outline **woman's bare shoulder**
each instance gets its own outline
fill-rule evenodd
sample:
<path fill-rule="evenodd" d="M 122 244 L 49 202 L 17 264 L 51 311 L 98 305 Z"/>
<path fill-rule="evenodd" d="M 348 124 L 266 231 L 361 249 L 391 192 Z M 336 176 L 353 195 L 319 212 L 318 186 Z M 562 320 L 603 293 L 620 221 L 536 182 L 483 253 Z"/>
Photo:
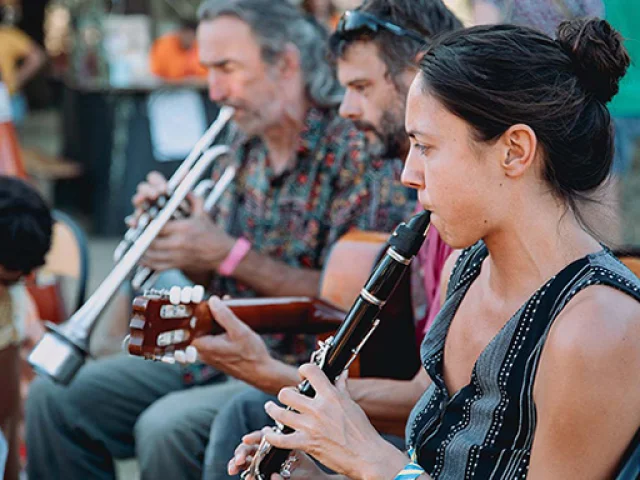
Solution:
<path fill-rule="evenodd" d="M 640 302 L 628 294 L 607 286 L 596 285 L 584 289 L 575 296 L 557 317 L 550 331 L 541 361 L 551 364 L 554 378 L 572 376 L 577 382 L 587 374 L 599 377 L 615 368 L 623 382 L 626 371 L 630 389 L 634 387 L 640 400 L 640 387 L 632 372 L 640 371 Z"/>
<path fill-rule="evenodd" d="M 634 344 L 640 350 L 640 301 L 628 294 L 614 288 L 602 285 L 596 285 L 584 289 L 575 296 L 558 316 L 550 333 L 549 344 L 552 348 L 556 348 L 570 352 L 576 349 L 581 351 L 594 349 L 594 354 L 612 349 L 617 351 L 626 344 Z"/>

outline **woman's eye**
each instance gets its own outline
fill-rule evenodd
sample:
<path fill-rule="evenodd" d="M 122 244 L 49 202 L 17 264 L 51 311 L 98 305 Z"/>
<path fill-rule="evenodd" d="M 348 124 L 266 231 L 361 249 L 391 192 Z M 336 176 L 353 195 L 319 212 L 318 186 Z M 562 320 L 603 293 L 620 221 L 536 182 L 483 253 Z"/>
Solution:
<path fill-rule="evenodd" d="M 414 146 L 420 153 L 420 154 L 425 155 L 428 153 L 430 147 L 416 143 Z"/>

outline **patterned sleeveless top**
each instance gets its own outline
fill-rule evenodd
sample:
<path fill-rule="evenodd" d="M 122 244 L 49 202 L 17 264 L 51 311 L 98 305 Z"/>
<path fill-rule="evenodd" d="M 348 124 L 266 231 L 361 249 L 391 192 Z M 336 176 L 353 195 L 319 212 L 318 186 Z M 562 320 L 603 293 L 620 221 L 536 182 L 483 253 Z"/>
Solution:
<path fill-rule="evenodd" d="M 640 301 L 640 280 L 606 249 L 573 262 L 536 291 L 495 336 L 480 355 L 473 369 L 470 383 L 450 397 L 445 386 L 442 363 L 445 339 L 454 315 L 470 286 L 480 272 L 481 264 L 488 254 L 486 246 L 480 242 L 462 253 L 453 269 L 445 302 L 421 347 L 422 363 L 433 381 L 411 413 L 407 427 L 407 447 L 413 451 L 413 458 L 435 479 L 483 479 L 522 479 L 526 477 L 536 426 L 536 408 L 533 397 L 534 383 L 541 353 L 552 323 L 569 301 L 581 290 L 591 285 L 606 285 L 627 293 Z"/>

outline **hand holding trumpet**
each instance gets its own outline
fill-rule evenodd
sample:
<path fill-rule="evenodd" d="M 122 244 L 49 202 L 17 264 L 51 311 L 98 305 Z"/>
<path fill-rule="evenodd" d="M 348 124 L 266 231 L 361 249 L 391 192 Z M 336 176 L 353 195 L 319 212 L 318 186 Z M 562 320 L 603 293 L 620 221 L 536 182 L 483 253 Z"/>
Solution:
<path fill-rule="evenodd" d="M 235 243 L 235 239 L 214 223 L 204 208 L 204 200 L 191 192 L 187 197 L 190 208 L 190 215 L 184 218 L 173 219 L 167 223 L 145 253 L 141 260 L 140 264 L 157 271 L 161 271 L 173 268 L 189 272 L 205 272 L 215 270 L 226 257 Z M 136 210 L 133 217 L 126 222 L 131 226 L 135 226 L 148 205 L 153 203 L 167 193 L 167 181 L 159 172 L 151 172 L 147 177 L 147 181 L 140 184 L 132 201 Z"/>

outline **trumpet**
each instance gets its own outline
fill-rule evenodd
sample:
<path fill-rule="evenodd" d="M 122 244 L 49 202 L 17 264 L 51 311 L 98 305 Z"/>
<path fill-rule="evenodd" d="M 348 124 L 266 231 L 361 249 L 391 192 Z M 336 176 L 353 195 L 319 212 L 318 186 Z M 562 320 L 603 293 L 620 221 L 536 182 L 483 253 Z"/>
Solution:
<path fill-rule="evenodd" d="M 175 190 L 186 176 L 192 167 L 206 149 L 210 147 L 230 120 L 234 111 L 232 107 L 222 107 L 217 118 L 198 141 L 190 153 L 174 173 L 167 181 L 167 194 L 159 197 L 153 205 L 143 205 L 144 211 L 137 221 L 136 226 L 128 229 L 125 233 L 123 239 L 116 248 L 114 252 L 114 261 L 119 262 L 124 254 L 132 245 L 142 233 L 148 224 L 165 204 L 168 198 Z"/>
<path fill-rule="evenodd" d="M 163 199 L 147 209 L 142 216 L 144 220 L 128 231 L 118 248 L 116 265 L 82 307 L 61 325 L 46 322 L 47 331 L 28 357 L 28 361 L 37 373 L 47 376 L 64 385 L 68 384 L 82 366 L 89 355 L 89 341 L 100 315 L 110 301 L 137 266 L 141 258 L 167 222 L 176 217 L 185 202 L 187 195 L 195 189 L 198 182 L 215 160 L 230 153 L 230 148 L 225 145 L 210 146 L 233 116 L 233 109 L 223 106 L 218 117 L 168 182 L 168 193 Z M 227 167 L 219 181 L 214 185 L 206 203 L 210 209 L 235 177 L 235 168 Z M 147 283 L 155 273 L 148 269 L 139 269 L 134 276 L 138 284 Z"/>

